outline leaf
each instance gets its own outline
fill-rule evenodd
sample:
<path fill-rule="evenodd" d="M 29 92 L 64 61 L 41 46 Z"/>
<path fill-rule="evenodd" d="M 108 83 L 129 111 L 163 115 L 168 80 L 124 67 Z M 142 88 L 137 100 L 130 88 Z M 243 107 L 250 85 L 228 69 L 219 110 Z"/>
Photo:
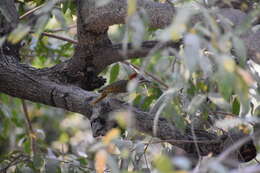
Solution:
<path fill-rule="evenodd" d="M 2 115 L 6 117 L 7 118 L 11 118 L 11 114 L 10 110 L 6 105 L 2 104 L 0 104 L 0 115 Z"/>
<path fill-rule="evenodd" d="M 56 159 L 46 159 L 46 163 L 45 168 L 46 172 L 55 173 L 60 170 L 60 162 Z"/>
<path fill-rule="evenodd" d="M 88 159 L 84 157 L 80 157 L 76 159 L 78 160 L 76 161 L 79 161 L 80 165 L 85 166 L 88 164 Z"/>
<path fill-rule="evenodd" d="M 35 25 L 36 34 L 37 38 L 38 38 L 45 28 L 44 28 L 48 22 L 48 21 L 50 17 L 50 15 L 48 14 L 47 14 L 40 16 L 37 20 L 37 21 Z"/>
<path fill-rule="evenodd" d="M 104 150 L 100 150 L 96 153 L 95 158 L 95 168 L 97 173 L 103 173 L 106 167 L 107 158 L 108 156 L 107 157 L 107 152 Z"/>
<path fill-rule="evenodd" d="M 62 12 L 65 13 L 66 13 L 67 9 L 70 9 L 72 5 L 72 0 L 66 0 L 63 4 L 62 8 Z"/>
<path fill-rule="evenodd" d="M 139 15 L 136 15 L 132 16 L 129 22 L 129 27 L 131 28 L 132 34 L 132 43 L 134 48 L 140 48 L 142 44 L 145 34 L 145 27 L 143 22 Z"/>
<path fill-rule="evenodd" d="M 187 109 L 187 112 L 190 114 L 194 114 L 203 102 L 205 101 L 206 97 L 207 96 L 203 95 L 199 94 L 200 95 L 195 96 L 190 103 Z"/>
<path fill-rule="evenodd" d="M 187 34 L 184 38 L 184 51 L 185 55 L 184 57 L 184 61 L 190 72 L 195 72 L 193 71 L 197 70 L 200 58 L 200 52 L 199 54 L 200 48 L 200 40 L 198 36 L 194 34 Z"/>
<path fill-rule="evenodd" d="M 236 115 L 239 115 L 240 111 L 240 104 L 237 98 L 235 98 L 232 104 L 232 113 Z"/>
<path fill-rule="evenodd" d="M 220 108 L 222 109 L 229 110 L 231 109 L 231 106 L 220 94 L 216 93 L 210 93 L 208 96 L 209 99 Z"/>
<path fill-rule="evenodd" d="M 110 71 L 110 78 L 109 83 L 110 83 L 114 82 L 117 78 L 119 74 L 120 69 L 120 65 L 119 64 L 115 64 L 115 66 L 114 64 Z"/>
<path fill-rule="evenodd" d="M 156 99 L 155 96 L 151 95 L 152 96 L 145 97 L 145 98 L 142 104 L 141 103 L 141 108 L 144 110 L 148 110 L 152 102 Z"/>
<path fill-rule="evenodd" d="M 4 36 L 0 37 L 0 46 L 1 48 L 4 42 L 5 42 L 6 38 L 7 37 Z"/>
<path fill-rule="evenodd" d="M 12 43 L 13 44 L 15 44 L 22 40 L 29 32 L 30 30 L 30 26 L 22 24 L 19 24 L 17 28 L 11 32 L 11 33 L 8 37 L 8 41 Z"/>
<path fill-rule="evenodd" d="M 234 89 L 233 88 L 235 81 L 234 82 L 235 77 L 234 74 L 233 74 L 229 72 L 218 72 L 216 75 L 216 80 L 218 84 L 219 91 L 225 100 L 229 101 L 230 96 L 231 96 Z"/>
<path fill-rule="evenodd" d="M 110 169 L 111 167 L 111 173 L 121 173 L 119 169 L 118 162 L 118 157 L 112 155 L 108 155 L 107 163 L 109 167 Z"/>
<path fill-rule="evenodd" d="M 176 41 L 180 39 L 186 31 L 187 29 L 187 24 L 191 15 L 195 14 L 194 12 L 196 11 L 192 10 L 185 10 L 181 9 L 177 11 L 177 14 L 175 18 L 174 19 L 173 23 L 168 27 L 160 32 L 158 38 L 159 36 L 159 40 L 163 41 L 167 41 L 172 40 Z"/>
<path fill-rule="evenodd" d="M 136 11 L 137 4 L 137 0 L 129 0 L 127 1 L 128 7 L 127 12 L 127 16 L 132 16 Z"/>
<path fill-rule="evenodd" d="M 181 156 L 177 157 L 174 157 L 173 159 L 174 165 L 175 165 L 180 168 L 185 170 L 189 170 L 191 167 L 192 166 L 190 160 L 186 157 Z"/>
<path fill-rule="evenodd" d="M 55 9 L 53 10 L 52 11 L 53 16 L 54 15 L 58 22 L 60 22 L 62 27 L 65 28 L 66 26 L 66 21 L 64 17 L 62 12 L 59 10 Z"/>
<path fill-rule="evenodd" d="M 44 162 L 45 162 L 41 154 L 39 153 L 35 153 L 34 157 L 33 158 L 33 166 L 37 169 L 39 169 L 43 167 L 44 166 Z"/>
<path fill-rule="evenodd" d="M 125 111 L 117 111 L 119 112 L 115 112 L 114 115 L 115 119 L 120 127 L 120 128 L 125 129 L 126 129 L 129 124 L 129 121 L 132 121 L 130 120 L 129 119 L 131 115 L 130 116 L 129 112 Z"/>
<path fill-rule="evenodd" d="M 118 138 L 120 135 L 120 130 L 118 128 L 115 128 L 111 129 L 111 130 L 107 132 L 106 136 L 103 137 L 103 143 L 107 145 L 114 139 Z"/>
<path fill-rule="evenodd" d="M 167 156 L 163 155 L 157 155 L 154 160 L 154 162 L 153 160 L 155 167 L 160 171 L 158 172 L 165 173 L 171 173 L 173 172 L 173 168 L 172 164 L 170 160 Z"/>
<path fill-rule="evenodd" d="M 244 43 L 243 40 L 242 40 L 238 37 L 237 36 L 233 36 L 232 39 L 233 45 L 235 52 L 238 57 L 239 63 L 240 65 L 244 66 L 246 65 L 247 55 L 247 51 Z"/>
<path fill-rule="evenodd" d="M 248 122 L 245 121 L 245 119 L 238 118 L 234 117 L 230 118 L 228 118 L 216 121 L 215 125 L 217 125 L 215 126 L 221 129 L 225 129 L 226 130 L 234 128 L 240 126 L 238 125 L 242 125 Z"/>
<path fill-rule="evenodd" d="M 53 9 L 55 5 L 59 0 L 51 0 L 53 1 L 48 1 L 43 7 L 36 11 L 35 12 L 36 15 L 43 14 L 47 14 Z"/>

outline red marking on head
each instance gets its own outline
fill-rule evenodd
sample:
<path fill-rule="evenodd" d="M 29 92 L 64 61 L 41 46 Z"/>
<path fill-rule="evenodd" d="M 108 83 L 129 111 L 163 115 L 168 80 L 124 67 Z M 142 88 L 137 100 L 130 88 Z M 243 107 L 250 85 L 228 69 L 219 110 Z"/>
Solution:
<path fill-rule="evenodd" d="M 130 80 L 131 80 L 137 77 L 139 75 L 136 73 L 131 74 L 128 78 Z"/>

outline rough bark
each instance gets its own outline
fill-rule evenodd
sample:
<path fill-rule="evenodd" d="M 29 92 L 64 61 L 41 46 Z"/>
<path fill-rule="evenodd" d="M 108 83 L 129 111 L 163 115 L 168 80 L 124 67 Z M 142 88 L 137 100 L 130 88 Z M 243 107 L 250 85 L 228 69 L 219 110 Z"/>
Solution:
<path fill-rule="evenodd" d="M 131 58 L 138 56 L 146 56 L 149 52 L 158 43 L 155 41 L 147 42 L 142 45 L 142 49 L 128 51 L 128 54 L 123 56 L 120 50 L 120 46 L 113 46 L 108 38 L 107 33 L 108 26 L 118 23 L 124 23 L 126 12 L 126 0 L 115 0 L 105 7 L 97 8 L 93 6 L 94 0 L 78 0 L 78 44 L 75 49 L 75 55 L 69 60 L 51 68 L 37 69 L 19 63 L 19 44 L 15 45 L 5 42 L 0 49 L 0 91 L 9 95 L 65 109 L 74 112 L 80 113 L 90 119 L 92 126 L 94 136 L 103 135 L 111 128 L 115 125 L 115 121 L 110 117 L 112 112 L 124 109 L 130 111 L 135 122 L 133 127 L 138 130 L 165 140 L 188 140 L 191 142 L 169 142 L 182 148 L 188 153 L 197 158 L 197 150 L 192 133 L 191 128 L 187 128 L 184 135 L 174 125 L 163 118 L 159 118 L 157 135 L 153 134 L 153 126 L 154 116 L 140 110 L 118 100 L 112 99 L 106 99 L 94 106 L 90 104 L 97 96 L 95 93 L 87 91 L 100 87 L 104 83 L 104 79 L 97 76 L 100 71 L 111 63 L 124 60 L 124 56 Z M 154 27 L 164 27 L 171 22 L 174 11 L 172 7 L 168 4 L 163 4 L 146 0 L 138 0 L 138 7 L 146 9 L 147 13 L 150 18 L 150 25 Z M 205 155 L 212 153 L 216 155 L 223 151 L 224 147 L 223 145 L 228 138 L 226 135 L 221 136 L 201 130 L 194 130 L 199 141 L 198 146 L 200 155 Z M 7 35 L 17 25 L 18 17 L 14 6 L 13 1 L 5 0 L 9 10 L 3 16 L 3 11 L 0 17 L 0 22 L 1 26 L 0 31 L 1 36 Z M 180 43 L 171 44 L 167 46 L 179 46 Z M 104 65 L 99 65 L 103 61 Z M 247 142 L 243 147 L 248 145 Z M 9 16 L 12 20 L 8 20 Z"/>

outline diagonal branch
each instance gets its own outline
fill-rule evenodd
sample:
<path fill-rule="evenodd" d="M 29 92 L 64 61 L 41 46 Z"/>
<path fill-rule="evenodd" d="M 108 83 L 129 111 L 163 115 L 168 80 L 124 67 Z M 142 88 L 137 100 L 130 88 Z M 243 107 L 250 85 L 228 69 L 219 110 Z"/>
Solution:
<path fill-rule="evenodd" d="M 131 59 L 140 58 L 145 58 L 155 47 L 159 50 L 164 48 L 169 47 L 177 49 L 182 45 L 182 40 L 175 42 L 172 41 L 164 43 L 154 40 L 150 40 L 152 41 L 144 41 L 141 46 L 141 47 L 136 49 L 134 48 L 133 47 L 131 43 L 128 43 L 127 48 L 128 49 L 124 51 L 122 47 L 124 46 L 121 44 L 117 44 L 112 47 L 105 48 L 97 54 L 93 62 L 96 66 L 97 67 L 97 71 L 101 72 L 104 68 L 113 63 L 114 63 Z"/>

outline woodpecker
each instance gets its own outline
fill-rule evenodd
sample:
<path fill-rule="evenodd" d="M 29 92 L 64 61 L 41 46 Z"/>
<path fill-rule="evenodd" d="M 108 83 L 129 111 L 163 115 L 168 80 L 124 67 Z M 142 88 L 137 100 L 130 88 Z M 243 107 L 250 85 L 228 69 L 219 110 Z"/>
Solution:
<path fill-rule="evenodd" d="M 100 93 L 101 93 L 100 97 L 99 97 L 90 104 L 94 105 L 102 100 L 110 94 L 114 94 L 125 93 L 127 92 L 127 88 L 128 82 L 134 79 L 137 79 L 137 81 L 140 85 L 140 83 L 150 82 L 142 77 L 138 76 L 138 74 L 136 73 L 134 73 L 130 75 L 127 80 L 120 80 L 113 83 L 105 87 L 98 91 Z"/>

